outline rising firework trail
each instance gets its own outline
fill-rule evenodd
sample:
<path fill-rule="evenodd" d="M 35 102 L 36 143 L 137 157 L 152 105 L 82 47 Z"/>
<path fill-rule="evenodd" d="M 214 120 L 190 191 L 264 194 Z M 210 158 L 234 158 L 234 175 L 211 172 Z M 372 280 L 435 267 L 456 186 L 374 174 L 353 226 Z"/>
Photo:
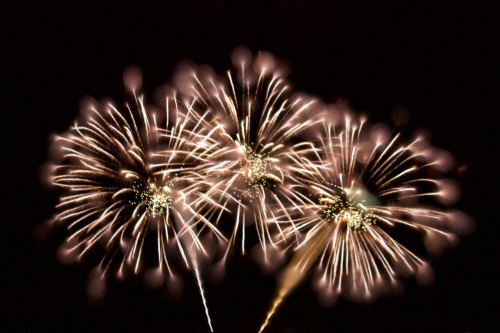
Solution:
<path fill-rule="evenodd" d="M 439 154 L 420 137 L 407 144 L 403 144 L 399 134 L 387 135 L 374 131 L 369 137 L 362 120 L 358 122 L 351 120 L 352 116 L 346 115 L 341 126 L 326 125 L 317 151 L 309 157 L 297 156 L 295 167 L 301 176 L 292 187 L 306 204 L 300 205 L 296 212 L 291 214 L 296 222 L 286 232 L 294 236 L 299 232 L 303 234 L 303 238 L 278 282 L 278 291 L 259 332 L 263 332 L 278 307 L 312 269 L 313 264 L 319 266 L 313 280 L 321 299 L 326 303 L 332 303 L 340 294 L 358 300 L 369 300 L 397 286 L 399 278 L 403 276 L 415 275 L 417 280 L 424 283 L 431 273 L 429 265 L 394 238 L 400 228 L 421 234 L 428 249 L 434 251 L 456 240 L 455 230 L 459 229 L 463 221 L 457 220 L 453 213 L 445 210 L 457 190 L 441 177 L 443 169 L 450 161 L 445 153 Z"/>

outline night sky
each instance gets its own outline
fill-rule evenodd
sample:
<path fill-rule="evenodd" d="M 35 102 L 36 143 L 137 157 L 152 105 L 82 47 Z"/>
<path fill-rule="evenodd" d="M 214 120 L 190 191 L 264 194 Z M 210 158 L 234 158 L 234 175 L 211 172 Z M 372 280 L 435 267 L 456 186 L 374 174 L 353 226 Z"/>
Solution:
<path fill-rule="evenodd" d="M 66 266 L 57 261 L 56 252 L 65 234 L 61 228 L 42 236 L 40 225 L 51 217 L 57 196 L 39 183 L 40 167 L 46 161 L 50 135 L 65 131 L 76 117 L 82 97 L 90 95 L 98 99 L 109 97 L 121 104 L 127 97 L 122 81 L 123 71 L 130 65 L 137 65 L 143 72 L 145 93 L 151 97 L 156 87 L 169 82 L 178 62 L 185 59 L 210 65 L 220 72 L 229 68 L 231 51 L 238 46 L 246 46 L 254 52 L 268 50 L 290 67 L 289 79 L 295 89 L 321 98 L 327 102 L 346 100 L 357 110 L 368 114 L 372 122 L 385 122 L 391 125 L 393 111 L 403 108 L 411 113 L 405 132 L 424 128 L 431 132 L 433 145 L 450 151 L 466 172 L 459 178 L 463 194 L 456 207 L 474 217 L 477 231 L 433 261 L 436 282 L 424 288 L 410 279 L 401 295 L 380 299 L 370 304 L 357 304 L 342 299 L 332 308 L 321 308 L 308 278 L 289 298 L 274 317 L 267 332 L 336 332 L 492 332 L 499 329 L 498 310 L 498 257 L 499 251 L 498 182 L 499 84 L 498 23 L 493 6 L 458 4 L 454 1 L 373 1 L 369 4 L 358 1 L 224 1 L 130 3 L 123 1 L 79 5 L 31 4 L 19 1 L 4 8 L 6 27 L 2 29 L 4 86 L 7 90 L 1 122 L 4 152 L 2 156 L 2 206 L 0 296 L 0 331 L 8 332 L 209 332 L 195 280 L 189 272 L 184 273 L 184 292 L 178 300 L 168 300 L 163 289 L 149 289 L 140 277 L 109 281 L 107 294 L 100 304 L 92 305 L 87 300 L 86 287 L 91 266 L 88 262 Z M 207 297 L 215 332 L 257 332 L 272 298 L 275 285 L 274 277 L 262 273 L 255 262 L 235 252 L 223 281 L 206 283 Z"/>

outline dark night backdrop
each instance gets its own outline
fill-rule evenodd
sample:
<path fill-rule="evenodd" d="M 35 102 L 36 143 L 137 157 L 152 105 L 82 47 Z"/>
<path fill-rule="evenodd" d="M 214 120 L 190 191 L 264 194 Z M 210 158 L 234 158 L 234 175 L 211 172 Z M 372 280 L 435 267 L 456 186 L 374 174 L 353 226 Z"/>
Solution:
<path fill-rule="evenodd" d="M 371 120 L 390 122 L 392 109 L 403 106 L 411 111 L 410 130 L 425 127 L 431 131 L 434 145 L 451 151 L 469 169 L 461 179 L 463 194 L 457 207 L 473 216 L 477 222 L 477 231 L 434 262 L 436 281 L 431 287 L 421 287 L 410 281 L 402 296 L 383 299 L 369 305 L 359 305 L 342 300 L 332 308 L 324 309 L 318 303 L 308 281 L 291 296 L 274 318 L 268 332 L 491 332 L 498 328 L 498 241 L 498 121 L 498 66 L 496 9 L 476 2 L 474 6 L 453 1 L 376 1 L 366 4 L 355 1 L 243 1 L 244 5 L 220 0 L 195 3 L 163 1 L 163 5 L 131 4 L 124 2 L 73 5 L 29 4 L 18 1 L 4 12 L 8 26 L 3 31 L 3 70 L 8 76 L 4 83 L 15 90 L 5 99 L 1 122 L 4 135 L 2 161 L 3 186 L 1 244 L 0 331 L 93 332 L 153 331 L 172 332 L 209 332 L 193 277 L 186 273 L 184 295 L 176 302 L 167 301 L 162 290 L 149 290 L 138 277 L 109 284 L 108 293 L 100 306 L 89 305 L 85 296 L 89 265 L 62 266 L 54 256 L 63 234 L 55 232 L 42 241 L 34 237 L 34 229 L 51 215 L 57 197 L 38 184 L 38 169 L 47 157 L 48 137 L 67 128 L 77 114 L 80 97 L 91 95 L 99 99 L 108 96 L 121 103 L 126 96 L 122 84 L 122 72 L 130 64 L 138 65 L 143 71 L 146 94 L 152 94 L 154 88 L 168 81 L 177 62 L 186 58 L 213 65 L 219 71 L 229 67 L 231 49 L 244 44 L 254 51 L 267 50 L 289 63 L 291 70 L 290 78 L 295 88 L 332 102 L 341 97 L 371 116 Z M 234 256 L 227 269 L 227 275 L 222 283 L 206 285 L 208 300 L 216 332 L 257 332 L 274 290 L 274 278 L 263 275 L 252 261 Z"/>

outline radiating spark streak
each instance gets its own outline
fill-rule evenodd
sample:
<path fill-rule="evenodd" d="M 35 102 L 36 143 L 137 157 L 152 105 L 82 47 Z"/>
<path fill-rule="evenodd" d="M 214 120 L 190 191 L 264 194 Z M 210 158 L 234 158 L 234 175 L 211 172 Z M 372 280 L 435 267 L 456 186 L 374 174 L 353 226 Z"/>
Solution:
<path fill-rule="evenodd" d="M 186 199 L 186 195 L 177 195 L 178 199 L 172 203 L 178 218 L 174 220 L 178 230 L 182 230 L 178 235 L 179 242 L 182 242 L 186 250 L 187 258 L 189 261 L 194 272 L 207 319 L 208 324 L 212 333 L 213 329 L 206 300 L 199 269 L 198 252 L 196 249 L 201 249 L 201 252 L 206 254 L 205 250 L 198 238 L 193 233 L 193 229 L 189 223 L 197 214 L 185 204 Z"/>
<path fill-rule="evenodd" d="M 197 281 L 198 286 L 200 291 L 200 296 L 201 294 L 203 304 L 205 309 L 205 313 L 207 318 L 209 327 L 210 327 L 210 331 L 213 332 L 214 331 L 212 326 L 211 319 L 209 313 L 208 308 L 205 297 L 204 291 L 201 280 L 199 270 L 197 265 L 195 265 L 194 270 Z"/>

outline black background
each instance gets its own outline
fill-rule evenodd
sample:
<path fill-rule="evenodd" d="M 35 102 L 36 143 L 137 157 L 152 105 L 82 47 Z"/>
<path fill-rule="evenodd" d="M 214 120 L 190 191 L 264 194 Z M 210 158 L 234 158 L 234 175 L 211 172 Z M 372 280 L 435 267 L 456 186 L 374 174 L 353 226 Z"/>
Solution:
<path fill-rule="evenodd" d="M 477 223 L 476 232 L 462 240 L 461 245 L 433 261 L 437 281 L 429 287 L 420 287 L 410 280 L 403 295 L 383 299 L 366 306 L 342 300 L 328 310 L 319 305 L 308 281 L 291 296 L 274 318 L 268 332 L 490 332 L 498 330 L 498 231 L 498 120 L 498 54 L 495 46 L 499 42 L 497 9 L 478 2 L 470 4 L 453 1 L 373 1 L 369 4 L 356 1 L 258 1 L 235 1 L 163 2 L 159 4 L 130 4 L 124 1 L 80 5 L 31 4 L 20 1 L 5 8 L 2 47 L 7 57 L 3 63 L 4 81 L 9 88 L 2 115 L 2 183 L 3 187 L 1 241 L 0 327 L 2 331 L 93 332 L 145 331 L 180 332 L 204 332 L 208 329 L 194 279 L 186 273 L 184 293 L 179 300 L 172 302 L 166 299 L 162 290 L 149 290 L 138 277 L 121 282 L 112 281 L 101 305 L 90 305 L 85 297 L 89 265 L 62 266 L 54 255 L 63 235 L 56 232 L 41 240 L 34 236 L 36 228 L 52 214 L 56 196 L 39 185 L 39 167 L 46 160 L 49 134 L 63 132 L 77 116 L 80 98 L 88 94 L 99 99 L 108 96 L 120 103 L 126 97 L 122 83 L 122 71 L 133 63 L 143 70 L 145 93 L 152 93 L 155 87 L 168 81 L 177 63 L 186 58 L 224 70 L 230 65 L 230 54 L 234 47 L 245 44 L 253 51 L 268 50 L 287 62 L 291 69 L 290 78 L 295 88 L 332 102 L 341 96 L 376 121 L 390 122 L 392 109 L 403 106 L 411 112 L 410 129 L 426 128 L 431 131 L 434 145 L 450 151 L 469 169 L 461 179 L 463 194 L 457 207 L 474 217 Z M 250 259 L 236 256 L 229 264 L 224 282 L 207 286 L 208 301 L 216 332 L 256 332 L 271 300 L 274 284 L 273 277 L 263 275 Z"/>

